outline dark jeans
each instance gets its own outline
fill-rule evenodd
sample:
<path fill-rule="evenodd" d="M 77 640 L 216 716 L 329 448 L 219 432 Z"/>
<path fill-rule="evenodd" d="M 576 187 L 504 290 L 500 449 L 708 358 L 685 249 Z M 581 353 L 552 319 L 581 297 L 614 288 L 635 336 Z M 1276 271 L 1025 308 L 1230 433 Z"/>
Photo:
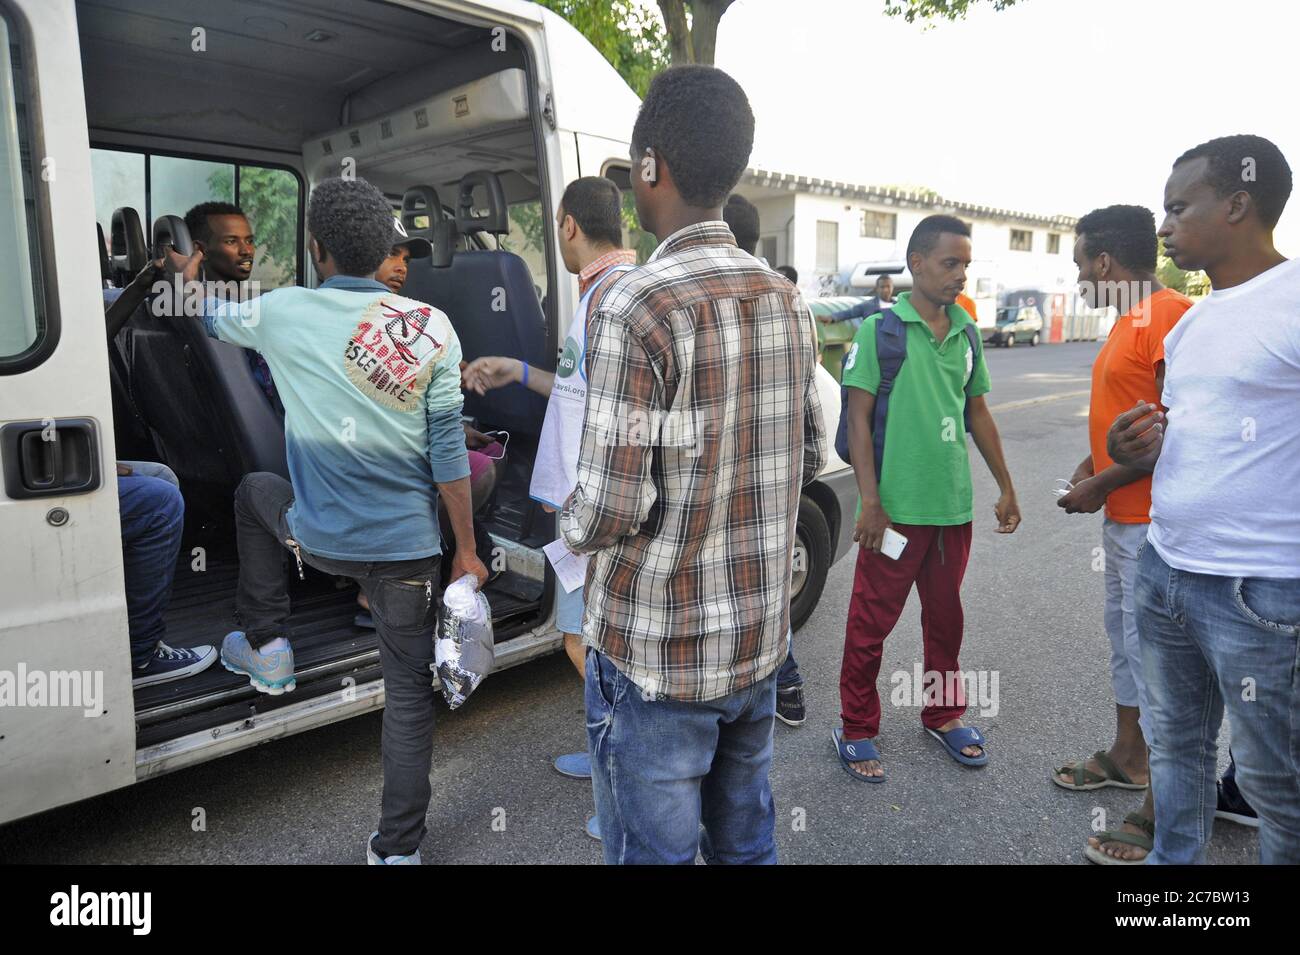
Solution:
<path fill-rule="evenodd" d="M 181 543 L 184 519 L 184 504 L 179 488 L 168 479 L 140 474 L 117 478 L 123 554 L 124 577 L 132 661 L 134 667 L 141 667 L 150 660 L 158 643 L 165 635 L 163 615 L 170 600 L 173 580 Z"/>
<path fill-rule="evenodd" d="M 431 795 L 430 774 L 434 717 L 434 632 L 439 595 L 437 556 L 396 562 L 358 562 L 327 559 L 300 549 L 301 559 L 324 573 L 355 578 L 368 599 L 378 635 L 386 697 L 381 740 L 384 782 L 380 825 L 374 848 L 383 855 L 413 853 L 426 833 L 425 820 Z M 285 516 L 294 498 L 291 484 L 277 475 L 263 472 L 246 475 L 234 494 L 240 568 L 237 608 L 251 646 L 258 647 L 279 635 L 288 636 L 285 626 L 290 608 L 284 574 L 285 542 L 292 538 Z"/>
<path fill-rule="evenodd" d="M 778 670 L 777 673 L 776 684 L 779 691 L 803 686 L 803 679 L 793 652 L 792 634 L 788 636 L 789 648 L 787 657 Z"/>
<path fill-rule="evenodd" d="M 601 653 L 590 649 L 586 655 L 585 698 L 594 795 L 606 864 L 693 864 L 698 850 L 709 864 L 776 863 L 775 812 L 769 781 L 776 696 L 775 674 L 745 689 L 712 701 L 694 703 L 663 699 L 649 699 Z"/>

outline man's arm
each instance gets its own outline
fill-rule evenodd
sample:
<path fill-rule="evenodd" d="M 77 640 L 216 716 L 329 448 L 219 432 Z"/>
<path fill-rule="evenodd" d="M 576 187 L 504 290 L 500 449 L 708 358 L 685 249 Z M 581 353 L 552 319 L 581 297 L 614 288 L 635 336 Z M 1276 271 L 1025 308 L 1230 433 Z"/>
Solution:
<path fill-rule="evenodd" d="M 484 396 L 488 390 L 499 388 L 512 383 L 520 383 L 532 391 L 545 397 L 551 396 L 555 374 L 529 365 L 518 358 L 495 356 L 482 356 L 469 363 L 462 372 L 462 379 L 465 388 Z"/>
<path fill-rule="evenodd" d="M 861 503 L 860 511 L 855 527 L 853 539 L 862 546 L 877 552 L 881 550 L 884 531 L 891 526 L 891 519 L 883 507 L 879 493 L 873 439 L 873 425 L 876 395 L 862 387 L 848 386 L 848 443 Z"/>
<path fill-rule="evenodd" d="M 825 465 L 828 457 L 826 427 L 816 379 L 818 350 L 815 324 L 810 324 L 806 327 L 811 335 L 809 373 L 804 392 L 803 449 L 802 485 L 808 485 Z M 807 309 L 800 301 L 799 308 Z"/>
<path fill-rule="evenodd" d="M 658 444 L 662 417 L 659 379 L 642 341 L 628 329 L 624 315 L 608 315 L 598 307 L 590 319 L 587 360 L 588 391 L 576 487 L 560 513 L 560 529 L 568 547 L 575 552 L 592 552 L 611 546 L 621 538 L 636 533 L 658 495 L 650 476 L 654 445 Z"/>
<path fill-rule="evenodd" d="M 1000 489 L 1000 496 L 994 508 L 998 523 L 997 533 L 1013 533 L 1022 520 L 1010 474 L 1006 464 L 997 428 L 984 395 L 969 397 L 971 433 L 975 443 Z"/>
<path fill-rule="evenodd" d="M 451 579 L 455 580 L 467 574 L 474 574 L 480 587 L 487 582 L 488 573 L 476 553 L 466 436 L 461 417 L 463 402 L 460 390 L 459 364 L 461 353 L 459 343 L 453 333 L 447 346 L 448 350 L 429 381 L 425 395 L 428 454 L 432 477 L 446 506 L 455 539 L 455 549 L 451 569 Z"/>

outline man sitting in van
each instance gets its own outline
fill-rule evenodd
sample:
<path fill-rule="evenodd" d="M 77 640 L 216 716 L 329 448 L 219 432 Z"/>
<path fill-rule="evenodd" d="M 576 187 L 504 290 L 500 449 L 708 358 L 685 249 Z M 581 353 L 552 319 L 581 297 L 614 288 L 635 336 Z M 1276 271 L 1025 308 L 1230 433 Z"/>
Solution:
<path fill-rule="evenodd" d="M 223 665 L 263 693 L 279 694 L 295 688 L 293 656 L 287 625 L 290 603 L 283 572 L 284 550 L 292 550 L 299 575 L 305 562 L 328 574 L 355 578 L 367 596 L 375 618 L 386 693 L 382 740 L 384 779 L 381 820 L 366 849 L 370 864 L 418 864 L 429 800 L 434 709 L 433 634 L 438 598 L 440 540 L 436 510 L 441 494 L 457 536 L 451 576 L 474 575 L 482 584 L 488 573 L 474 551 L 468 465 L 461 421 L 460 343 L 445 313 L 392 292 L 374 278 L 393 242 L 392 209 L 382 193 L 366 181 L 335 179 L 323 180 L 312 192 L 308 211 L 309 251 L 322 284 L 316 290 L 297 287 L 274 290 L 247 303 L 207 303 L 204 324 L 212 337 L 261 352 L 274 372 L 285 411 L 287 458 L 291 482 L 271 473 L 249 473 L 237 489 L 234 502 L 240 567 L 236 607 L 245 629 L 227 634 L 220 651 Z M 204 256 L 200 250 L 186 263 L 186 278 L 194 278 Z"/>
<path fill-rule="evenodd" d="M 532 367 L 516 358 L 485 356 L 472 361 L 463 372 L 465 385 L 483 395 L 488 389 L 519 383 L 549 398 L 530 488 L 530 496 L 550 512 L 558 511 L 574 488 L 586 401 L 585 355 L 587 314 L 609 278 L 635 265 L 635 251 L 622 248 L 621 194 L 616 184 L 605 177 L 580 177 L 566 187 L 556 216 L 559 248 L 566 268 L 578 276 L 580 300 L 565 337 L 561 358 L 555 373 Z M 585 671 L 585 648 L 582 643 L 584 603 L 582 586 L 568 593 L 557 581 L 555 622 L 563 637 L 565 652 L 581 677 Z M 586 751 L 559 756 L 553 765 L 561 775 L 583 779 L 591 778 L 591 759 Z M 600 838 L 594 815 L 587 823 L 587 834 Z"/>
<path fill-rule="evenodd" d="M 221 283 L 222 287 L 210 286 L 207 293 L 223 300 L 241 301 L 254 295 L 252 287 L 246 284 L 250 280 L 256 252 L 255 236 L 251 224 L 240 206 L 220 201 L 210 201 L 193 206 L 183 217 L 195 247 L 204 253 L 201 280 L 212 283 Z M 278 413 L 283 414 L 268 365 L 263 357 L 255 351 L 248 351 L 249 365 L 254 377 Z"/>

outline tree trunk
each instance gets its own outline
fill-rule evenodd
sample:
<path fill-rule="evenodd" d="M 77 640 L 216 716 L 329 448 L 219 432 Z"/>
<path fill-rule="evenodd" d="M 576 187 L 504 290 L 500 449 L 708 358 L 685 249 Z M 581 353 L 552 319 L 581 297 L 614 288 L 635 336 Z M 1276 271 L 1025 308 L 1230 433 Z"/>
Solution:
<path fill-rule="evenodd" d="M 693 62 L 709 65 L 713 64 L 715 59 L 716 39 L 720 19 L 734 0 L 690 0 L 692 18 L 691 39 L 694 56 Z"/>
<path fill-rule="evenodd" d="M 658 0 L 668 37 L 671 61 L 674 65 L 694 62 L 691 31 L 687 20 L 684 0 Z"/>

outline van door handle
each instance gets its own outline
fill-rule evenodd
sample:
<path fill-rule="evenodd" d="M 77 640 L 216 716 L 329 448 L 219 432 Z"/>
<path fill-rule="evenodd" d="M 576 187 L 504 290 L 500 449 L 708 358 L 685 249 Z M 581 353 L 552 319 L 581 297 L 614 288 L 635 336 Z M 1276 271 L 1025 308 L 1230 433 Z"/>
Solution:
<path fill-rule="evenodd" d="M 88 493 L 100 488 L 100 446 L 96 421 L 89 418 L 62 418 L 9 422 L 0 427 L 0 469 L 3 473 L 4 494 L 14 500 Z"/>
<path fill-rule="evenodd" d="M 54 428 L 50 439 L 46 440 L 46 430 L 29 431 L 21 435 L 21 471 L 24 485 L 35 491 L 51 490 L 62 486 L 64 482 L 62 441 L 58 429 Z"/>

